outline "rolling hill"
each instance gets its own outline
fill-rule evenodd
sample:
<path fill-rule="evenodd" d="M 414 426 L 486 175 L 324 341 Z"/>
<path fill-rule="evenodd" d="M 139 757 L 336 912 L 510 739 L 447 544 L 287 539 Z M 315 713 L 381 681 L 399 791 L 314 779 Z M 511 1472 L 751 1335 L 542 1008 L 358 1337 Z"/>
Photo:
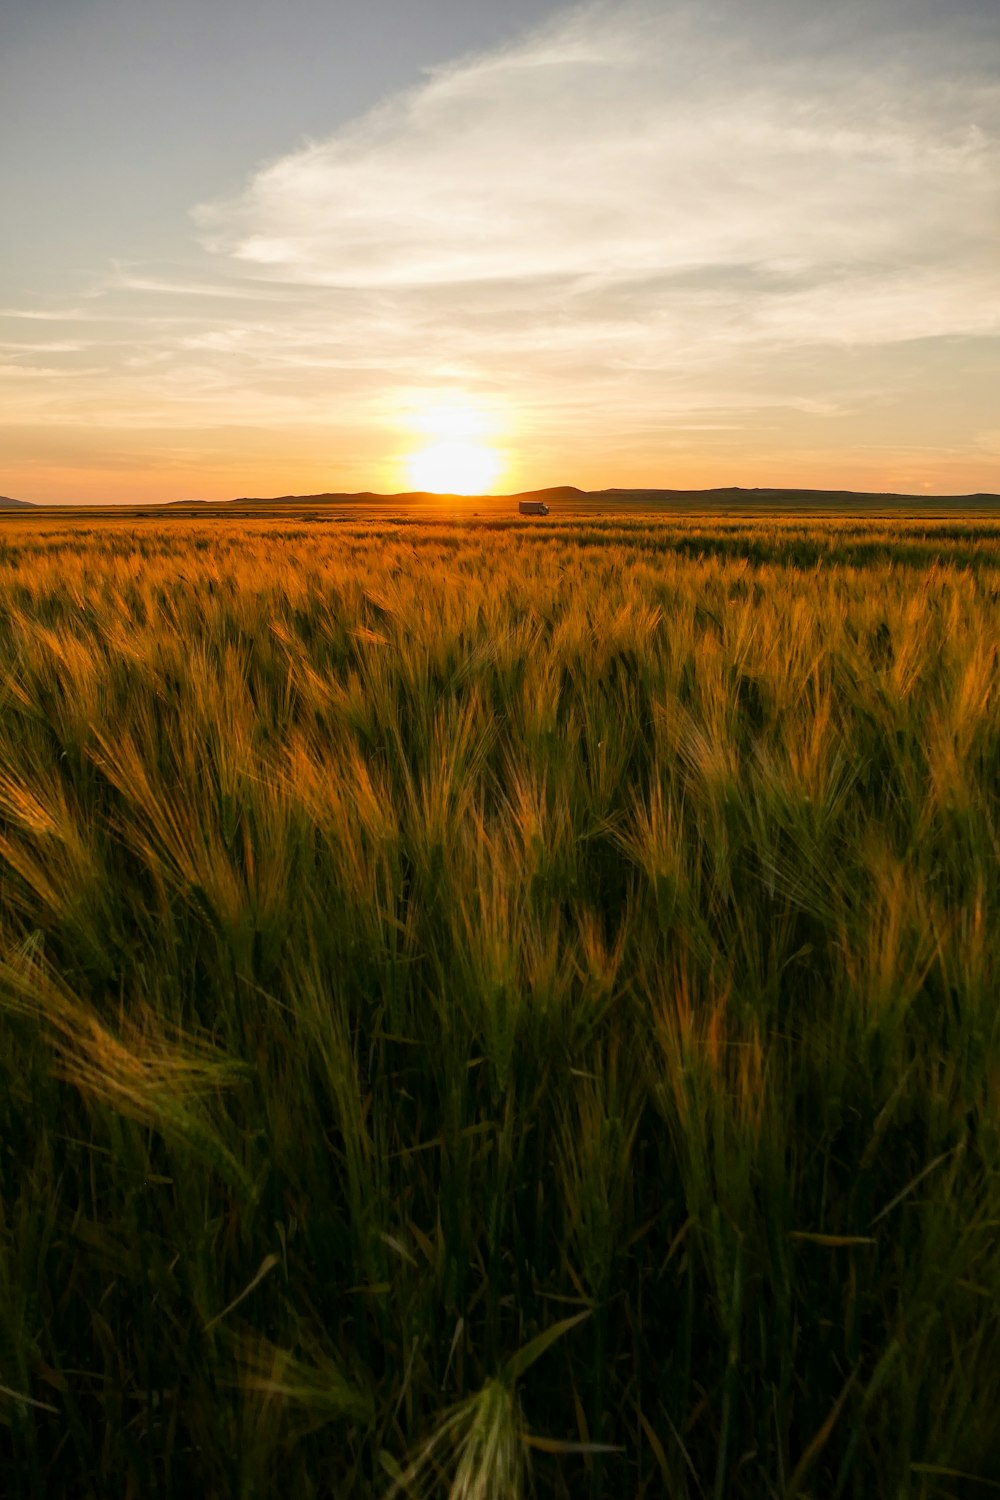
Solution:
<path fill-rule="evenodd" d="M 381 494 L 374 492 L 338 492 L 270 497 L 243 497 L 225 502 L 173 502 L 188 509 L 194 504 L 201 508 L 311 506 L 431 505 L 441 502 L 454 502 L 463 506 L 541 499 L 550 505 L 585 510 L 644 509 L 734 511 L 858 511 L 932 508 L 951 511 L 1000 509 L 1000 494 L 941 495 L 818 489 L 719 487 L 705 489 L 613 488 L 589 491 L 568 484 L 502 495 L 447 495 L 424 492 Z"/>

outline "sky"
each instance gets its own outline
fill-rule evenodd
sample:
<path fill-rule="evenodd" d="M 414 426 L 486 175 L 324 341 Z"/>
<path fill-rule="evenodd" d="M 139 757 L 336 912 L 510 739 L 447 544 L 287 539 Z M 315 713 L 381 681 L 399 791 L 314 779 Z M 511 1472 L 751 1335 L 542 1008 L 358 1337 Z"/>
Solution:
<path fill-rule="evenodd" d="M 128 503 L 352 490 L 759 486 L 769 485 L 957 493 L 1000 489 L 1000 0 L 627 0 L 570 5 L 524 0 L 137 0 L 1 0 L 0 30 L 0 494 L 42 502 Z"/>

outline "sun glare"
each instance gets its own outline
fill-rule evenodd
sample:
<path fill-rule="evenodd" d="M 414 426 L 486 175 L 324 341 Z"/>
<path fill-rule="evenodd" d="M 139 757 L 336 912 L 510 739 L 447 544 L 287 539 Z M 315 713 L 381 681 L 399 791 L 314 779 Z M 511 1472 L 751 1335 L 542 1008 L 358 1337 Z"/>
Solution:
<path fill-rule="evenodd" d="M 488 492 L 500 472 L 502 465 L 499 455 L 493 450 L 481 444 L 453 441 L 437 443 L 409 456 L 407 462 L 409 476 L 415 488 L 439 493 L 454 494 L 482 494 Z"/>
<path fill-rule="evenodd" d="M 429 441 L 406 456 L 405 463 L 408 480 L 415 489 L 448 494 L 483 494 L 491 490 L 504 466 L 500 452 L 490 444 L 488 438 L 498 425 L 492 415 L 468 401 L 429 402 L 412 414 L 409 425 Z"/>

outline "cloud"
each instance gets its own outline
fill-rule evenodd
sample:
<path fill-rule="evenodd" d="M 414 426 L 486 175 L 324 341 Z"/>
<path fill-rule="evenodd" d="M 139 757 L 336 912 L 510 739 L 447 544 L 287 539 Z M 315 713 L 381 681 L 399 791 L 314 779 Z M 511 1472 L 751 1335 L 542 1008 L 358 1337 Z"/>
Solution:
<path fill-rule="evenodd" d="M 409 333 L 465 352 L 606 351 L 649 364 L 749 342 L 871 342 L 1000 331 L 1000 82 L 959 26 L 933 32 L 888 27 L 876 36 L 852 30 L 860 13 L 846 7 L 822 49 L 810 6 L 763 8 L 749 24 L 749 7 L 650 8 L 613 5 L 574 10 L 514 47 L 436 70 L 421 84 L 335 133 L 261 167 L 237 197 L 196 211 L 208 248 L 259 280 L 355 292 L 355 314 L 373 298 L 373 323 L 403 342 Z"/>
<path fill-rule="evenodd" d="M 6 354 L 35 353 L 57 353 L 61 354 L 81 352 L 90 346 L 86 343 L 75 341 L 44 341 L 35 343 L 20 341 L 11 341 L 0 339 L 0 353 Z"/>

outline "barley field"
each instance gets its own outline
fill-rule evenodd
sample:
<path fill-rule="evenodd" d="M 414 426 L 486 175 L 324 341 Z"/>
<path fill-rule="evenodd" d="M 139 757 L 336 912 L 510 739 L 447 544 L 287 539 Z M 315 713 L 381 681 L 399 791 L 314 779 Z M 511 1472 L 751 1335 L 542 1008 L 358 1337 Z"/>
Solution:
<path fill-rule="evenodd" d="M 0 1462 L 3 1495 L 260 1500 L 273 1496 L 754 1500 L 977 1497 L 1000 1492 L 1000 522 L 920 519 L 640 516 L 562 521 L 203 518 L 4 520 L 0 540 Z"/>

